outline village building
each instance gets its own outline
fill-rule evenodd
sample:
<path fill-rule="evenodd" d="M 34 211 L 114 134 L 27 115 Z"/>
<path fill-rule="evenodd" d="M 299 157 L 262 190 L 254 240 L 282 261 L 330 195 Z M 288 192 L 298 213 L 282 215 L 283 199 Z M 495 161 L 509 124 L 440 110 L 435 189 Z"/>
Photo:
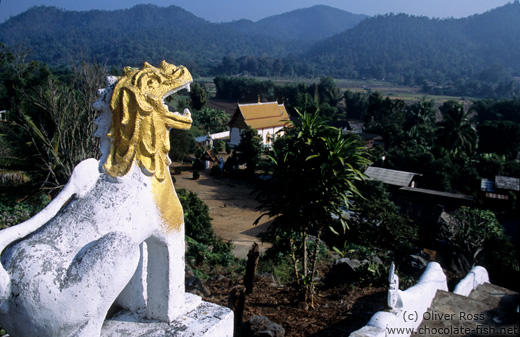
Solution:
<path fill-rule="evenodd" d="M 261 102 L 250 104 L 241 104 L 239 103 L 229 123 L 230 133 L 230 139 L 229 144 L 234 147 L 240 143 L 240 135 L 243 130 L 247 129 L 248 126 L 256 130 L 262 139 L 262 143 L 266 146 L 270 146 L 276 137 L 282 136 L 281 131 L 284 126 L 290 121 L 289 116 L 283 104 L 279 104 L 276 102 Z"/>
<path fill-rule="evenodd" d="M 383 182 L 385 184 L 400 187 L 408 187 L 415 188 L 415 183 L 414 178 L 417 176 L 421 176 L 421 174 L 409 172 L 394 170 L 383 168 L 370 166 L 366 169 L 365 173 L 369 180 L 375 180 Z"/>
<path fill-rule="evenodd" d="M 520 180 L 519 178 L 500 176 L 495 176 L 495 180 L 485 178 L 481 179 L 481 190 L 485 193 L 485 197 L 488 198 L 500 200 L 509 200 L 509 191 L 520 191 Z"/>

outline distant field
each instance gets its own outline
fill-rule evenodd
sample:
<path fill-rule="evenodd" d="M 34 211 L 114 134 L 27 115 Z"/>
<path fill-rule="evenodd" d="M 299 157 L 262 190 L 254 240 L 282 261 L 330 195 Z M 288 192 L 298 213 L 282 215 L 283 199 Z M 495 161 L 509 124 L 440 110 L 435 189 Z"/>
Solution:
<path fill-rule="evenodd" d="M 410 87 L 397 85 L 390 82 L 374 80 L 361 80 L 339 79 L 335 79 L 336 84 L 342 92 L 348 90 L 356 92 L 365 92 L 367 93 L 376 91 L 381 93 L 384 97 L 388 97 L 392 99 L 402 99 L 408 104 L 420 101 L 424 98 L 429 99 L 433 99 L 438 106 L 449 100 L 455 100 L 469 105 L 474 98 L 455 96 L 448 96 L 426 95 L 420 91 L 419 87 Z M 310 84 L 319 82 L 319 78 L 315 79 L 296 78 L 294 79 L 280 78 L 254 77 L 259 80 L 270 80 L 277 84 L 292 83 L 302 83 Z M 213 77 L 204 77 L 194 80 L 197 82 L 204 83 L 211 97 L 215 97 L 216 91 L 213 81 Z"/>

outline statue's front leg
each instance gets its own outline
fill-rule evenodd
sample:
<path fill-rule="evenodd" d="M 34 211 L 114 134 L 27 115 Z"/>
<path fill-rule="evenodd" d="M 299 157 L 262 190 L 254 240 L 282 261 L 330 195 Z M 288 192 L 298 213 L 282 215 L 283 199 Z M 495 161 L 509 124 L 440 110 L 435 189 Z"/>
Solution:
<path fill-rule="evenodd" d="M 161 237 L 152 237 L 146 241 L 148 254 L 147 275 L 147 308 L 146 317 L 166 322 L 172 321 L 177 317 L 185 312 L 186 308 L 185 303 L 185 291 L 184 280 L 185 270 L 184 253 L 185 249 L 184 238 L 184 231 L 182 230 Z"/>

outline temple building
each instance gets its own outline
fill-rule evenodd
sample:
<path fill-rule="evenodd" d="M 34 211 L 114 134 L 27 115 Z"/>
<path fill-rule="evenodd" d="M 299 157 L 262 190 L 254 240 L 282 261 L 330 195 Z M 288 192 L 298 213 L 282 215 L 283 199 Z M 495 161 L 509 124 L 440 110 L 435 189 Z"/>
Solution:
<path fill-rule="evenodd" d="M 229 123 L 230 133 L 230 146 L 237 146 L 240 142 L 240 133 L 249 126 L 257 130 L 262 139 L 263 144 L 267 146 L 271 145 L 275 137 L 281 136 L 281 129 L 290 121 L 289 116 L 283 104 L 279 104 L 276 102 L 261 102 L 250 104 L 241 104 L 239 103 Z"/>

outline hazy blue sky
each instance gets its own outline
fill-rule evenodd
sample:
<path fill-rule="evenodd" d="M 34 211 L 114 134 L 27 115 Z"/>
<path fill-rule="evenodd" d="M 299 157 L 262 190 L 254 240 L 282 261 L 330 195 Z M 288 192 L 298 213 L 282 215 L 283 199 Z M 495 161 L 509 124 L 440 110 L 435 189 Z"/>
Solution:
<path fill-rule="evenodd" d="M 141 3 L 150 3 L 165 7 L 171 5 L 177 5 L 200 17 L 213 22 L 225 22 L 245 18 L 255 21 L 271 15 L 279 14 L 299 8 L 310 7 L 317 4 L 327 5 L 355 13 L 371 15 L 391 13 L 406 13 L 414 15 L 422 15 L 439 18 L 452 17 L 458 18 L 484 12 L 510 2 L 512 0 L 321 0 L 187 0 L 89 0 L 85 1 L 77 0 L 0 0 L 0 24 L 11 16 L 16 15 L 35 5 L 47 5 L 70 10 L 84 10 L 97 9 L 108 10 L 128 8 Z"/>

